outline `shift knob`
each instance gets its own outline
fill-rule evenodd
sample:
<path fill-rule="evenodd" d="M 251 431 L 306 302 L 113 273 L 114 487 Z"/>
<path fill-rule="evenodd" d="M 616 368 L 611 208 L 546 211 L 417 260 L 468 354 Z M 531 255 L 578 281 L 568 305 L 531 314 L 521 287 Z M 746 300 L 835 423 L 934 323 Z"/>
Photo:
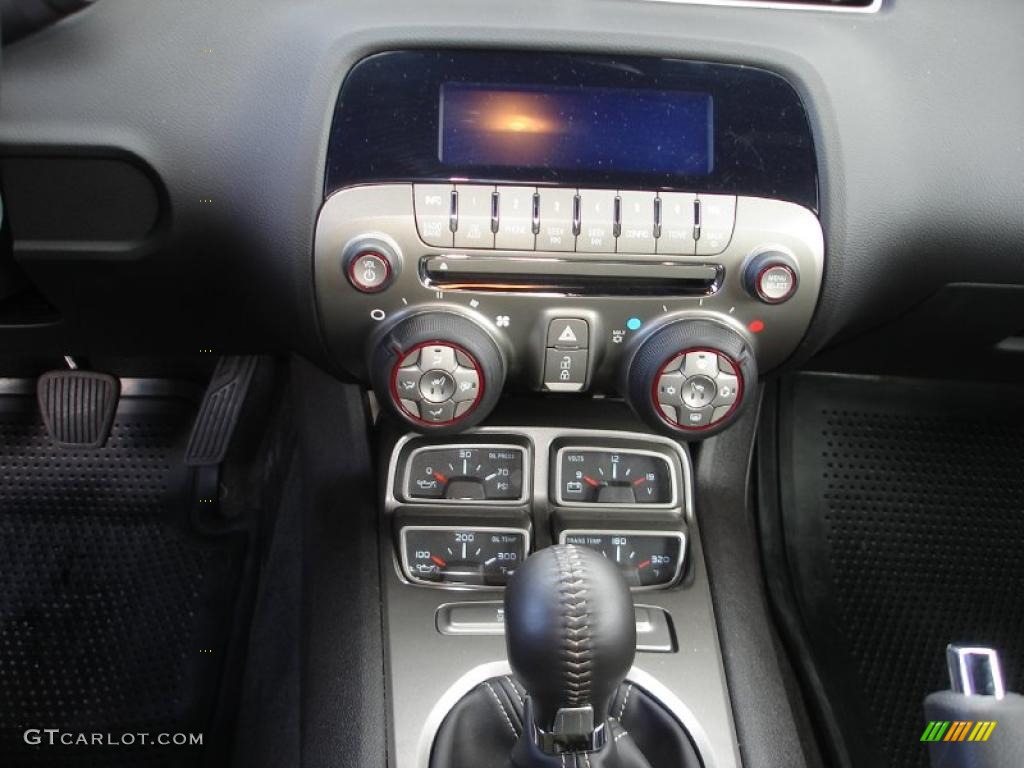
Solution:
<path fill-rule="evenodd" d="M 594 550 L 568 545 L 545 548 L 527 559 L 513 574 L 505 593 L 506 640 L 510 665 L 528 692 L 533 722 L 543 742 L 557 751 L 582 745 L 592 748 L 600 745 L 592 743 L 595 732 L 602 734 L 611 699 L 630 669 L 635 653 L 635 616 L 629 588 L 616 567 Z"/>

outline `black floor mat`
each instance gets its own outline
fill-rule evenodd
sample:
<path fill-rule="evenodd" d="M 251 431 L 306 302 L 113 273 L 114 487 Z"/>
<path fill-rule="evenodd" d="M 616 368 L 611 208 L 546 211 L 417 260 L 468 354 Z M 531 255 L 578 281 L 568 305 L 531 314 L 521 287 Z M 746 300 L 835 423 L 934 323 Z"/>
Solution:
<path fill-rule="evenodd" d="M 780 387 L 777 427 L 779 515 L 762 517 L 770 543 L 776 525 L 775 559 L 769 544 L 767 568 L 788 570 L 789 594 L 779 600 L 792 628 L 801 630 L 794 644 L 812 687 L 824 696 L 856 768 L 926 768 L 928 753 L 919 740 L 924 728 L 922 702 L 926 693 L 949 687 L 944 653 L 947 642 L 963 641 L 993 646 L 1001 652 L 1008 685 L 1018 691 L 1024 687 L 1024 391 L 980 385 L 928 384 L 875 378 L 801 375 Z"/>
<path fill-rule="evenodd" d="M 46 436 L 32 391 L 0 395 L 0 766 L 157 765 L 204 765 L 227 735 L 217 731 L 219 696 L 230 654 L 229 641 L 248 550 L 248 535 L 242 531 L 210 535 L 197 532 L 194 523 L 203 512 L 197 495 L 197 473 L 181 462 L 196 404 L 190 397 L 127 395 L 122 399 L 108 444 L 101 449 L 73 450 L 56 448 Z M 202 734 L 203 746 L 141 744 L 143 732 L 151 742 L 166 734 Z M 28 733 L 27 729 L 60 729 L 61 734 Z M 94 744 L 95 733 L 120 745 Z"/>

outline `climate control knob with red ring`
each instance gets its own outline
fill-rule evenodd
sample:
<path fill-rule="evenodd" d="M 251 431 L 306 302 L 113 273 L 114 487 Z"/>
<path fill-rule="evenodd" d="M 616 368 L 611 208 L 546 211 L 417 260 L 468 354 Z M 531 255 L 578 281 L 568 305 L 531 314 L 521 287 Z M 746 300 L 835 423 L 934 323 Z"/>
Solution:
<path fill-rule="evenodd" d="M 504 358 L 498 345 L 483 327 L 468 317 L 448 311 L 429 311 L 404 318 L 371 343 L 369 366 L 373 387 L 384 406 L 419 431 L 437 433 L 456 432 L 479 423 L 493 408 L 500 396 L 505 376 Z"/>
<path fill-rule="evenodd" d="M 621 388 L 634 410 L 648 423 L 662 431 L 685 435 L 692 439 L 702 439 L 723 429 L 735 419 L 745 404 L 748 391 L 757 378 L 756 361 L 748 343 L 738 332 L 718 322 L 702 319 L 681 319 L 664 325 L 642 340 L 626 357 Z"/>

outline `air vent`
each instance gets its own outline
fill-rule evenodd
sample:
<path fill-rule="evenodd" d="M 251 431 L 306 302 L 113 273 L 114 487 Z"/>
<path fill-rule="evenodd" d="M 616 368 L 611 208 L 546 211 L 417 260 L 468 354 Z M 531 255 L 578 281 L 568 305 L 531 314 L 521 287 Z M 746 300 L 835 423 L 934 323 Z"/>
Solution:
<path fill-rule="evenodd" d="M 654 0 L 660 2 L 684 4 L 706 5 L 745 8 L 766 8 L 784 10 L 804 10 L 827 11 L 858 13 L 876 13 L 881 7 L 884 0 Z"/>

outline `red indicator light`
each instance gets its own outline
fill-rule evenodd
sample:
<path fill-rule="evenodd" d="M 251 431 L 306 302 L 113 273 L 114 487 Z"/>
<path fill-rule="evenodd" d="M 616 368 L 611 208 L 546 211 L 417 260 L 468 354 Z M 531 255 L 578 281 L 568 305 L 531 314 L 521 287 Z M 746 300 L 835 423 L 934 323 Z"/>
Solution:
<path fill-rule="evenodd" d="M 750 322 L 748 326 L 749 330 L 754 333 L 759 333 L 764 330 L 765 326 L 764 322 L 760 320 L 755 320 Z"/>

